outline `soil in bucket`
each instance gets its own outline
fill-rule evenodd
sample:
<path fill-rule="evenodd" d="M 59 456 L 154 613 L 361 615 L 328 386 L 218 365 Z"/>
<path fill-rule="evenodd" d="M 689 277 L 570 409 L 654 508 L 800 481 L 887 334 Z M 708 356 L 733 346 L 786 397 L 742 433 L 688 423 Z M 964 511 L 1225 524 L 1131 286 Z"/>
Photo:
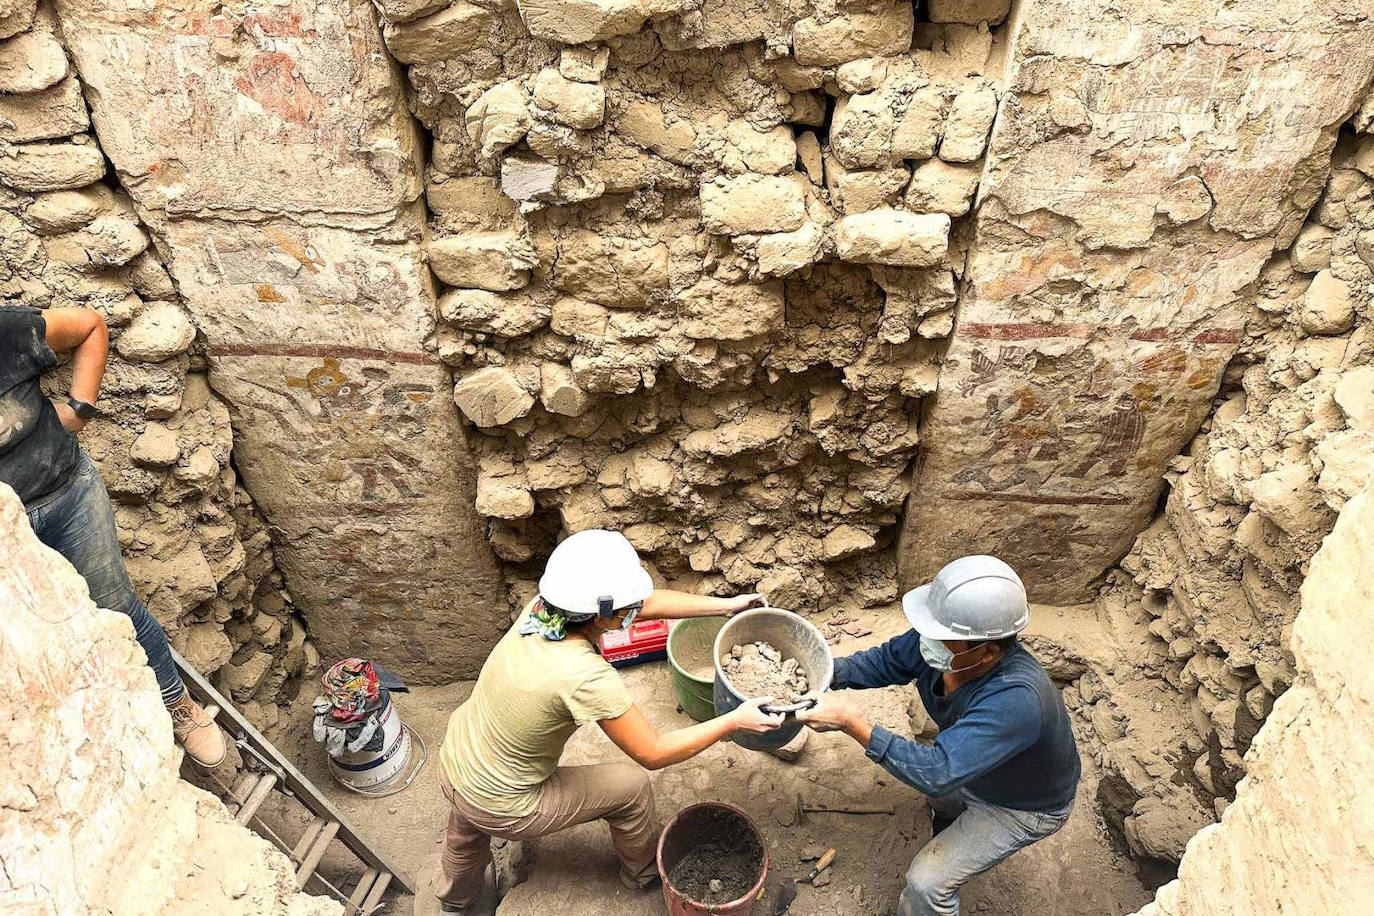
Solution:
<path fill-rule="evenodd" d="M 692 900 L 705 905 L 723 904 L 739 899 L 751 891 L 758 880 L 764 861 L 763 850 L 755 833 L 740 821 L 739 817 L 727 811 L 705 812 L 692 826 L 692 835 L 686 838 L 689 848 L 669 872 L 669 880 L 673 887 Z"/>
<path fill-rule="evenodd" d="M 768 642 L 761 641 L 734 646 L 722 660 L 722 669 L 729 681 L 739 693 L 747 697 L 773 697 L 778 704 L 785 705 L 795 703 L 807 692 L 809 685 L 805 674 L 796 659 L 786 658 Z"/>

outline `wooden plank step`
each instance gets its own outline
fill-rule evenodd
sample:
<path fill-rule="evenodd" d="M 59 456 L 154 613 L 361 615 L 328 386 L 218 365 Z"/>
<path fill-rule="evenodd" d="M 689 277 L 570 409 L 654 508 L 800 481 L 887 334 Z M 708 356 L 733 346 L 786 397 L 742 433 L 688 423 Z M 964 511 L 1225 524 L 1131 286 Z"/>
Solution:
<path fill-rule="evenodd" d="M 256 780 L 235 817 L 236 821 L 241 825 L 246 825 L 260 808 L 277 783 L 277 776 L 269 771 L 258 775 Z"/>
<path fill-rule="evenodd" d="M 378 875 L 377 869 L 369 867 L 365 871 L 348 900 L 345 911 L 345 916 L 357 916 L 361 911 L 361 906 Z"/>
<path fill-rule="evenodd" d="M 290 857 L 294 865 L 299 865 L 313 845 L 315 840 L 326 823 L 326 819 L 317 816 L 309 823 L 293 849 Z"/>
<path fill-rule="evenodd" d="M 368 916 L 373 913 L 380 907 L 381 901 L 393 876 L 389 873 L 385 872 L 379 875 L 364 902 L 361 909 L 362 916 Z"/>
<path fill-rule="evenodd" d="M 313 845 L 303 859 L 296 873 L 298 887 L 303 889 L 318 866 L 328 846 L 339 832 L 340 825 L 336 820 L 327 822 L 319 833 Z"/>

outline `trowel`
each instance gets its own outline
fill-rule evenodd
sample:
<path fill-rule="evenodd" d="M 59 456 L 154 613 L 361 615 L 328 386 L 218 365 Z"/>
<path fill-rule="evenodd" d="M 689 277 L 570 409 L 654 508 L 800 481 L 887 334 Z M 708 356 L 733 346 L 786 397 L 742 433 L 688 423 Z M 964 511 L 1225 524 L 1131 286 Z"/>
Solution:
<path fill-rule="evenodd" d="M 812 883 L 819 874 L 830 866 L 836 855 L 836 849 L 831 847 L 820 857 L 804 877 L 799 877 L 790 882 L 784 881 L 780 887 L 774 903 L 773 912 L 774 916 L 780 916 L 786 912 L 797 895 L 796 885 L 802 883 Z"/>

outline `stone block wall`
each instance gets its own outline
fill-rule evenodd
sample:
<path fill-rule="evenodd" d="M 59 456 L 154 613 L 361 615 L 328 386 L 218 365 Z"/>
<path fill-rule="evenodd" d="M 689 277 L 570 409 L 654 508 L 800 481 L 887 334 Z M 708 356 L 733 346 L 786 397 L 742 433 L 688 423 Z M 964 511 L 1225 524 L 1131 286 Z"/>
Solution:
<path fill-rule="evenodd" d="M 68 563 L 36 540 L 13 490 L 0 483 L 0 637 L 0 675 L 7 687 L 0 697 L 0 911 L 31 914 L 111 913 L 120 916 L 212 912 L 245 916 L 332 916 L 343 911 L 337 903 L 298 892 L 291 864 L 281 852 L 234 822 L 219 801 L 178 778 L 180 758 L 155 680 L 125 615 L 94 608 L 83 582 Z"/>
<path fill-rule="evenodd" d="M 88 306 L 102 313 L 111 329 L 112 349 L 96 418 L 78 436 L 97 464 L 115 503 L 121 542 L 134 585 L 180 652 L 259 718 L 268 718 L 287 681 L 312 669 L 316 657 L 275 560 L 267 527 L 229 462 L 233 445 L 229 410 L 207 383 L 204 347 L 197 343 L 197 328 L 129 196 L 107 171 L 104 153 L 92 132 L 82 82 L 68 54 L 51 3 L 18 2 L 0 27 L 0 306 Z M 52 393 L 65 398 L 67 378 L 61 370 L 50 379 Z"/>
<path fill-rule="evenodd" d="M 892 542 L 917 444 L 920 401 L 934 390 L 941 341 L 950 331 L 969 212 L 997 102 L 997 76 L 1009 4 L 949 5 L 917 18 L 910 3 L 574 3 L 381 3 L 387 47 L 408 69 L 411 107 L 434 141 L 426 179 L 429 263 L 440 283 L 438 354 L 455 369 L 457 405 L 479 432 L 477 509 L 487 518 L 493 548 L 516 569 L 545 555 L 560 531 L 599 526 L 623 529 L 662 574 L 710 591 L 765 588 L 777 603 L 809 611 L 844 598 L 871 605 L 894 598 Z"/>

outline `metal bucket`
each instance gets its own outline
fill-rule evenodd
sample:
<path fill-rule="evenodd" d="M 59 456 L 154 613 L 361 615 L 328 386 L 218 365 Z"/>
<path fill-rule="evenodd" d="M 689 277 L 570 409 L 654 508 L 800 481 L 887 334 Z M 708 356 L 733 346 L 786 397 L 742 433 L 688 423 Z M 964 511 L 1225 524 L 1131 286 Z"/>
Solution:
<path fill-rule="evenodd" d="M 729 619 L 717 633 L 713 648 L 715 665 L 714 708 L 717 715 L 731 711 L 748 699 L 731 685 L 723 670 L 721 660 L 734 645 L 762 641 L 768 642 L 785 657 L 795 658 L 804 672 L 812 691 L 821 692 L 828 690 L 833 679 L 834 664 L 829 645 L 819 629 L 797 614 L 781 609 L 768 607 L 744 612 Z M 808 702 L 765 707 L 765 711 L 785 713 L 787 717 L 780 729 L 765 733 L 736 732 L 731 738 L 745 748 L 766 751 L 783 747 L 800 733 L 802 724 L 795 719 L 795 713 L 812 705 Z"/>
<path fill-rule="evenodd" d="M 343 753 L 338 757 L 328 757 L 328 765 L 332 775 L 346 787 L 365 794 L 384 794 L 403 781 L 411 758 L 412 747 L 409 729 L 404 727 L 399 713 L 388 694 L 379 713 L 381 741 L 377 749 Z M 369 745 L 377 744 L 374 739 Z"/>
<path fill-rule="evenodd" d="M 715 667 L 713 660 L 713 647 L 715 635 L 726 622 L 722 617 L 704 617 L 681 620 L 671 630 L 667 644 L 667 655 L 672 671 L 671 676 L 673 687 L 683 711 L 699 722 L 715 717 L 714 697 Z M 703 672 L 710 676 L 701 676 Z"/>
<path fill-rule="evenodd" d="M 766 841 L 754 822 L 740 809 L 724 803 L 709 802 L 683 808 L 662 831 L 657 848 L 657 865 L 661 879 L 665 902 L 669 916 L 748 916 L 753 910 L 766 880 L 769 861 Z M 759 874 L 752 887 L 742 896 L 726 903 L 709 904 L 693 900 L 671 883 L 669 874 L 687 852 L 704 841 L 708 841 L 722 830 L 744 831 L 754 836 L 760 851 Z"/>

